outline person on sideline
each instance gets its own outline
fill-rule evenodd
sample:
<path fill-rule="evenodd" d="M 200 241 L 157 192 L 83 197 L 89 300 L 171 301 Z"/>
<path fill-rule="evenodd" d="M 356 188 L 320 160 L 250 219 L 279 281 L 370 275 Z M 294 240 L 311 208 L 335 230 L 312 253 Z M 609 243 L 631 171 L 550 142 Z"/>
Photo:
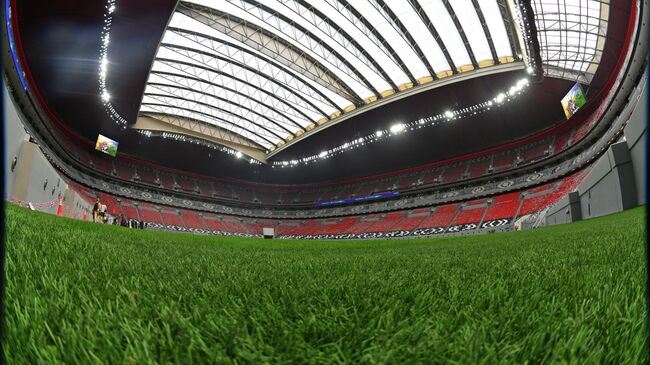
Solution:
<path fill-rule="evenodd" d="M 92 220 L 93 222 L 97 222 L 100 220 L 98 219 L 99 215 L 100 206 L 101 204 L 99 198 L 98 197 L 92 209 Z"/>
<path fill-rule="evenodd" d="M 107 206 L 104 204 L 100 204 L 99 208 L 100 222 L 105 223 L 106 223 L 107 220 L 106 213 Z"/>

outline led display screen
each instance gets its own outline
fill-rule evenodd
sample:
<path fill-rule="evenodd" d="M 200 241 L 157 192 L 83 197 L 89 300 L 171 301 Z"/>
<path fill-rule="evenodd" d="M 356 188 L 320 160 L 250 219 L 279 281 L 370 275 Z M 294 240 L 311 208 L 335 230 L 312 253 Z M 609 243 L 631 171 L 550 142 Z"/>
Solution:
<path fill-rule="evenodd" d="M 316 206 L 325 206 L 357 202 L 386 197 L 390 197 L 395 196 L 399 194 L 399 192 L 390 192 L 386 193 L 382 193 L 363 197 L 354 198 L 339 200 L 324 202 L 315 202 Z"/>
<path fill-rule="evenodd" d="M 118 147 L 118 142 L 99 134 L 97 140 L 95 149 L 114 157 L 116 156 Z"/>
<path fill-rule="evenodd" d="M 576 83 L 561 101 L 562 106 L 566 116 L 566 119 L 569 119 L 579 110 L 586 104 L 586 98 L 580 84 Z"/>

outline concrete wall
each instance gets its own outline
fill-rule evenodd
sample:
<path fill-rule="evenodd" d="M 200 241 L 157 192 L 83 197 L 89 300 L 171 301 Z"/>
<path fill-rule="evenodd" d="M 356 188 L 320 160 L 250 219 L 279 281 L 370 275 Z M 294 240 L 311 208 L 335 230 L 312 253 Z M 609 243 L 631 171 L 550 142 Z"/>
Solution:
<path fill-rule="evenodd" d="M 37 145 L 29 141 L 29 136 L 25 130 L 18 112 L 5 87 L 3 87 L 3 96 L 5 139 L 4 144 L 5 172 L 4 177 L 5 181 L 5 198 L 37 204 L 56 200 L 60 194 L 64 196 L 67 190 L 67 185 L 56 170 L 46 158 Z M 44 211 L 55 213 L 59 205 L 55 205 L 51 207 L 42 207 Z M 12 171 L 12 164 L 15 157 L 16 163 Z"/>
<path fill-rule="evenodd" d="M 13 183 L 12 174 L 10 170 L 13 159 L 18 156 L 23 141 L 30 139 L 27 133 L 26 133 L 13 102 L 10 98 L 3 81 L 3 93 L 4 125 L 5 131 L 4 152 L 5 166 L 7 170 L 4 175 L 5 197 L 12 189 Z"/>
<path fill-rule="evenodd" d="M 5 87 L 3 87 L 5 141 L 3 145 L 5 154 L 5 199 L 24 202 L 30 202 L 40 210 L 56 214 L 58 207 L 58 203 L 51 206 L 43 206 L 39 204 L 57 200 L 59 195 L 63 196 L 64 207 L 63 212 L 65 216 L 71 217 L 82 218 L 84 210 L 91 211 L 93 205 L 86 201 L 75 192 L 67 189 L 67 185 L 59 173 L 50 163 L 37 145 L 29 141 L 29 136 L 25 130 L 18 112 Z M 15 156 L 17 161 L 12 172 L 11 166 Z"/>
<path fill-rule="evenodd" d="M 562 224 L 580 220 L 582 219 L 582 208 L 579 193 L 577 192 L 572 192 L 563 198 L 553 207 L 548 211 L 546 218 L 546 224 L 549 225 Z"/>
<path fill-rule="evenodd" d="M 637 177 L 635 173 L 632 156 L 626 141 L 621 141 L 610 146 L 606 152 L 593 166 L 589 174 L 581 183 L 575 191 L 564 198 L 548 210 L 545 221 L 547 225 L 561 224 L 618 212 L 635 207 L 639 205 L 636 182 Z M 645 158 L 641 161 L 645 163 Z"/>
<path fill-rule="evenodd" d="M 637 199 L 640 204 L 647 204 L 646 173 L 647 139 L 647 128 L 648 116 L 647 111 L 648 107 L 647 98 L 647 84 L 645 84 L 640 100 L 632 114 L 624 131 L 625 138 L 631 155 L 637 190 Z"/>
<path fill-rule="evenodd" d="M 600 158 L 589 175 L 578 188 L 581 202 L 582 218 L 589 218 L 614 213 L 637 206 L 637 191 L 633 165 L 629 149 L 626 142 L 620 142 L 611 145 L 606 154 Z"/>
<path fill-rule="evenodd" d="M 67 189 L 67 185 L 43 154 L 37 145 L 28 141 L 22 141 L 17 153 L 18 161 L 13 172 L 9 172 L 8 176 L 10 189 L 8 193 L 10 199 L 38 204 L 44 203 L 57 199 L 59 195 L 65 195 Z M 57 206 L 42 209 L 44 210 L 55 213 Z"/>

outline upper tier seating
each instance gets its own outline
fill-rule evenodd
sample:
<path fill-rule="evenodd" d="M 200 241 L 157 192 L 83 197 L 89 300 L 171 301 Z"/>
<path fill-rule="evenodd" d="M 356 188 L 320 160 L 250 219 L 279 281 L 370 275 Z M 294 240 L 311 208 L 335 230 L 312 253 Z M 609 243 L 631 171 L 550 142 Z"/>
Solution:
<path fill-rule="evenodd" d="M 475 178 L 483 176 L 487 174 L 488 167 L 490 166 L 491 160 L 490 158 L 485 158 L 478 160 L 471 163 L 468 170 L 468 178 Z"/>
<path fill-rule="evenodd" d="M 117 177 L 123 180 L 132 180 L 134 176 L 135 170 L 131 165 L 118 163 L 114 163 L 113 165 L 117 174 Z"/>
<path fill-rule="evenodd" d="M 516 158 L 516 150 L 509 150 L 497 155 L 495 155 L 492 166 L 494 172 L 500 172 L 505 171 L 511 169 L 514 165 Z"/>
<path fill-rule="evenodd" d="M 555 141 L 553 145 L 554 150 L 554 154 L 556 154 L 561 151 L 567 148 L 570 144 L 569 144 L 571 136 L 573 132 L 573 130 L 569 130 L 557 136 Z"/>
<path fill-rule="evenodd" d="M 467 169 L 467 164 L 463 163 L 463 164 L 456 165 L 448 168 L 444 170 L 442 178 L 443 178 L 443 183 L 447 184 L 448 183 L 458 182 L 465 173 Z"/>
<path fill-rule="evenodd" d="M 147 168 L 140 167 L 138 170 L 138 174 L 141 182 L 146 183 L 152 185 L 154 185 L 156 180 L 156 173 L 151 170 Z"/>
<path fill-rule="evenodd" d="M 163 187 L 170 190 L 174 190 L 175 186 L 174 181 L 174 177 L 173 175 L 169 175 L 165 173 L 159 173 L 158 175 L 161 183 Z"/>
<path fill-rule="evenodd" d="M 191 180 L 185 177 L 178 175 L 176 177 L 176 182 L 180 188 L 181 189 L 187 192 L 195 192 L 196 190 L 196 184 Z"/>
<path fill-rule="evenodd" d="M 113 175 L 113 167 L 112 163 L 108 158 L 108 157 L 103 156 L 91 155 L 90 158 L 94 167 L 94 168 L 107 175 Z"/>
<path fill-rule="evenodd" d="M 204 180 L 198 180 L 197 183 L 198 188 L 201 195 L 207 197 L 213 197 L 214 192 L 212 187 L 210 183 Z"/>
<path fill-rule="evenodd" d="M 548 141 L 542 141 L 542 142 L 529 148 L 520 151 L 520 155 L 522 159 L 522 163 L 527 163 L 538 160 L 545 157 L 545 152 L 549 149 L 549 145 Z"/>

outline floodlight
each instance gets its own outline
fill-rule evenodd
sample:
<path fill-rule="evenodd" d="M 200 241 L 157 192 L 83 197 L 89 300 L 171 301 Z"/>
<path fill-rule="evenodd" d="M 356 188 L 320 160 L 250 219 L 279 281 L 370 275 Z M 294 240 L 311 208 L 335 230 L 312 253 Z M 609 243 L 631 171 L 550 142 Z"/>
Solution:
<path fill-rule="evenodd" d="M 520 88 L 529 84 L 529 80 L 526 78 L 521 78 L 517 83 L 517 87 L 519 87 Z"/>
<path fill-rule="evenodd" d="M 390 127 L 390 132 L 394 134 L 400 133 L 401 132 L 405 129 L 405 125 L 401 123 L 397 124 L 396 124 Z"/>

